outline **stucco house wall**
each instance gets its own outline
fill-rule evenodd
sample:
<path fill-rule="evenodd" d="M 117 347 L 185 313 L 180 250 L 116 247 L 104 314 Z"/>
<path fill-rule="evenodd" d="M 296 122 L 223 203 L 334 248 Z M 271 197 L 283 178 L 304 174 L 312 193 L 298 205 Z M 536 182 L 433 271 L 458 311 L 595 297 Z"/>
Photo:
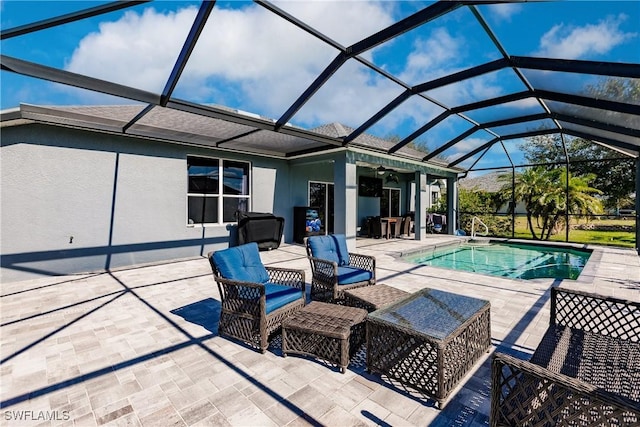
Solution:
<path fill-rule="evenodd" d="M 290 205 L 291 215 L 293 215 L 293 206 L 306 206 L 308 203 L 309 181 L 333 183 L 334 179 L 333 170 L 333 163 L 329 161 L 314 162 L 310 162 L 294 163 L 290 165 L 291 190 Z"/>
<path fill-rule="evenodd" d="M 309 202 L 309 181 L 336 184 L 335 232 L 347 232 L 351 237 L 350 244 L 354 246 L 358 229 L 366 217 L 380 215 L 380 198 L 358 197 L 356 188 L 359 176 L 375 174 L 371 166 L 381 161 L 378 157 L 358 149 L 341 149 L 286 160 L 262 155 L 246 155 L 226 150 L 196 146 L 59 125 L 18 121 L 2 127 L 1 154 L 0 229 L 1 279 L 5 283 L 41 276 L 101 271 L 139 264 L 201 256 L 236 244 L 236 223 L 209 225 L 189 225 L 187 217 L 188 155 L 251 162 L 251 211 L 272 213 L 285 219 L 283 242 L 294 242 L 294 206 L 306 206 Z M 399 182 L 384 182 L 384 186 L 401 189 L 401 215 L 415 207 L 415 173 L 399 174 Z M 397 161 L 391 167 L 417 167 Z"/>
<path fill-rule="evenodd" d="M 2 257 L 2 282 L 27 279 L 35 276 L 94 271 L 163 260 L 199 256 L 234 243 L 235 233 L 233 224 L 209 226 L 188 226 L 187 221 L 186 197 L 187 185 L 187 154 L 252 161 L 252 211 L 273 213 L 285 217 L 285 224 L 292 224 L 288 164 L 282 160 L 258 157 L 249 158 L 232 153 L 54 126 L 32 124 L 3 128 L 2 135 L 0 206 L 2 210 L 0 250 Z M 285 230 L 285 240 L 291 240 L 291 230 L 288 226 Z"/>
<path fill-rule="evenodd" d="M 328 160 L 315 161 L 296 163 L 290 167 L 291 185 L 291 206 L 306 206 L 308 202 L 309 181 L 328 183 L 334 183 L 333 162 Z M 380 215 L 380 198 L 358 196 L 357 203 L 357 222 L 359 228 L 368 216 L 376 216 Z M 410 185 L 405 174 L 398 174 L 399 179 L 398 182 L 385 182 L 384 178 L 377 176 L 383 180 L 383 188 L 395 188 L 400 189 L 400 205 L 401 213 L 405 213 L 409 210 Z M 360 176 L 373 176 L 371 169 L 364 167 L 357 168 L 357 178 L 359 181 Z M 290 227 L 286 227 L 291 231 Z"/>

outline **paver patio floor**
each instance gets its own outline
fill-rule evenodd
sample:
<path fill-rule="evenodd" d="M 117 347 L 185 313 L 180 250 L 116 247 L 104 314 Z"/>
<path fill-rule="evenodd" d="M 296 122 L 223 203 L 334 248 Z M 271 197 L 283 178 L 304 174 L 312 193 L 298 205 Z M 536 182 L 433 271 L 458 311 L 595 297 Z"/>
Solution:
<path fill-rule="evenodd" d="M 407 239 L 358 240 L 358 252 L 376 256 L 378 281 L 411 292 L 428 286 L 491 301 L 492 349 L 468 374 L 442 410 L 435 408 L 434 402 L 380 376 L 367 373 L 362 350 L 345 373 L 316 360 L 294 356 L 283 358 L 276 338 L 265 355 L 217 335 L 219 296 L 207 259 L 199 258 L 93 274 L 51 277 L 2 285 L 1 314 L 1 425 L 124 425 L 169 426 L 175 425 L 292 426 L 304 425 L 341 426 L 381 425 L 386 426 L 475 426 L 488 424 L 490 401 L 490 354 L 497 349 L 527 358 L 539 341 L 549 321 L 549 287 L 559 285 L 640 301 L 640 259 L 634 250 L 598 248 L 578 281 L 514 280 L 414 265 L 397 258 L 400 253 L 454 238 L 450 236 L 431 236 L 421 242 Z M 312 276 L 302 245 L 282 245 L 279 249 L 260 253 L 265 264 L 305 269 L 308 283 Z"/>

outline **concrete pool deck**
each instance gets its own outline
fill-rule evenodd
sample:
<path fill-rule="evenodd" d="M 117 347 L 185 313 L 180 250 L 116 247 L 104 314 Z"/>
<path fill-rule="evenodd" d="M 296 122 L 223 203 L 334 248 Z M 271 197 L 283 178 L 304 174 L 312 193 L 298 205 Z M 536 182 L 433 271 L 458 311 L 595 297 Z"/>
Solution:
<path fill-rule="evenodd" d="M 354 359 L 345 374 L 316 360 L 293 356 L 282 358 L 277 338 L 265 355 L 217 335 L 219 296 L 207 259 L 201 258 L 87 274 L 52 277 L 2 284 L 0 339 L 2 362 L 0 366 L 2 412 L 1 426 L 72 425 L 134 425 L 157 426 L 185 425 L 248 426 L 362 426 L 366 425 L 397 426 L 487 426 L 490 403 L 490 353 L 498 349 L 526 359 L 537 345 L 547 325 L 549 314 L 549 288 L 557 285 L 640 301 L 640 258 L 634 250 L 598 247 L 578 281 L 543 279 L 522 281 L 409 264 L 397 256 L 429 245 L 443 243 L 455 237 L 433 235 L 422 241 L 403 239 L 359 239 L 357 252 L 376 256 L 378 281 L 410 292 L 429 287 L 485 299 L 491 301 L 492 351 L 473 367 L 441 411 L 430 400 L 374 374 L 368 374 L 361 353 Z M 261 253 L 264 264 L 305 269 L 307 283 L 312 275 L 302 245 L 282 245 L 279 249 Z"/>

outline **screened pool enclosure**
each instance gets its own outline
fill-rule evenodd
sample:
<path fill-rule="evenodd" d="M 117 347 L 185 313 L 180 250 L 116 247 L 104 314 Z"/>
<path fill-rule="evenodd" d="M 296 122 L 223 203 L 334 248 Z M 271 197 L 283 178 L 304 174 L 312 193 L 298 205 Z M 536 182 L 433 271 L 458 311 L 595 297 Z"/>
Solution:
<path fill-rule="evenodd" d="M 184 2 L 121 1 L 117 2 L 55 2 L 56 7 L 36 8 L 31 2 L 3 2 L 1 41 L 3 121 L 13 118 L 7 109 L 18 104 L 56 105 L 52 109 L 31 107 L 27 118 L 45 122 L 53 116 L 73 126 L 289 159 L 360 145 L 364 134 L 394 142 L 376 150 L 388 159 L 418 161 L 456 172 L 460 186 L 456 208 L 457 228 L 466 229 L 475 215 L 492 224 L 492 235 L 576 241 L 597 217 L 611 216 L 615 226 L 629 235 L 624 244 L 638 248 L 640 168 L 640 5 L 636 2 L 510 2 L 464 1 L 412 2 Z M 124 105 L 116 117 L 76 115 L 78 105 Z M 342 123 L 342 134 L 320 132 L 327 123 Z M 190 126 L 193 117 L 207 120 L 206 125 Z M 474 199 L 464 192 L 476 189 L 482 194 Z M 32 13 L 21 13 L 27 3 Z"/>

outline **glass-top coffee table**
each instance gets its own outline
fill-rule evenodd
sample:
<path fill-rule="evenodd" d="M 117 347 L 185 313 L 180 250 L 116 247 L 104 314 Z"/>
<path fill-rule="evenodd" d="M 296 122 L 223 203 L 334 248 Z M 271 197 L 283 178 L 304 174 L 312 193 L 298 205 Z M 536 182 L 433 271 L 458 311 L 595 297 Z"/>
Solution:
<path fill-rule="evenodd" d="M 367 318 L 367 367 L 370 372 L 377 372 L 436 399 L 440 407 L 459 382 L 476 362 L 489 349 L 491 336 L 490 327 L 490 305 L 488 301 L 433 289 L 423 289 L 388 306 L 370 313 Z"/>

